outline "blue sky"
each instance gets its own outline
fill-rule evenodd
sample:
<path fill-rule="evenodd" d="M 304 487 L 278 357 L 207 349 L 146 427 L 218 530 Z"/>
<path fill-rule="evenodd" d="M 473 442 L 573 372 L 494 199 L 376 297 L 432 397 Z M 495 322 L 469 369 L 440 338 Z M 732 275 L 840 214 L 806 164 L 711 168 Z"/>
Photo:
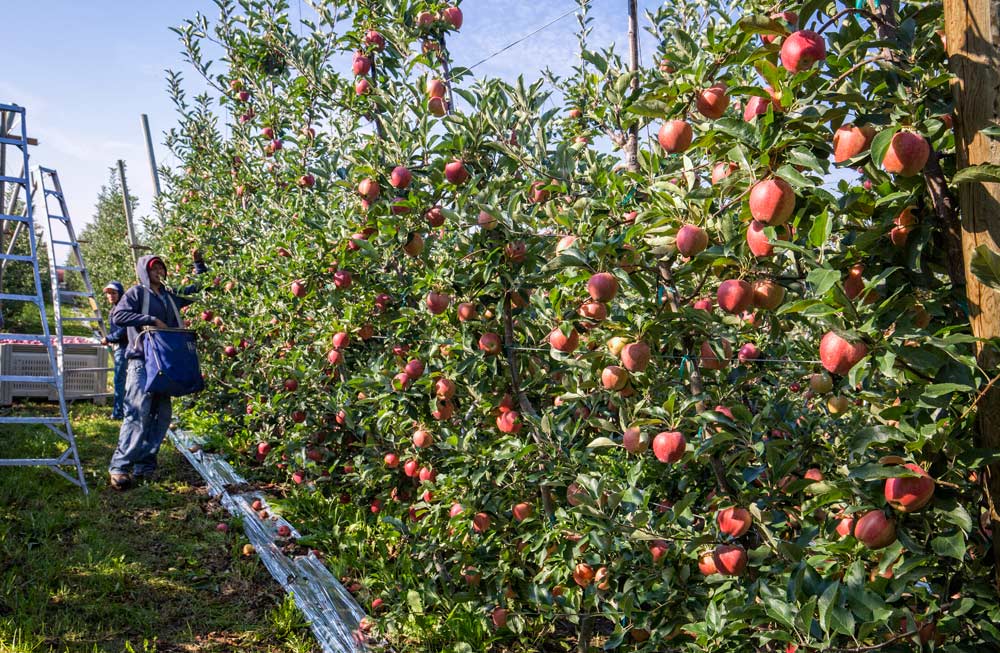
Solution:
<path fill-rule="evenodd" d="M 182 61 L 176 35 L 168 29 L 199 11 L 213 17 L 217 11 L 211 0 L 39 0 L 35 2 L 5 2 L 4 12 L 6 65 L 0 79 L 0 102 L 13 102 L 27 107 L 29 132 L 42 143 L 31 151 L 32 163 L 58 169 L 76 229 L 89 220 L 101 185 L 107 181 L 108 169 L 119 157 L 128 163 L 130 191 L 140 198 L 139 214 L 151 214 L 152 187 L 140 122 L 142 112 L 149 115 L 159 165 L 174 164 L 160 136 L 175 123 L 174 111 L 165 90 L 165 68 L 180 70 L 194 87 L 195 75 Z M 462 30 L 448 41 L 457 63 L 469 66 L 577 6 L 575 0 L 465 0 L 462 4 L 465 20 Z M 544 66 L 565 74 L 574 63 L 576 19 L 571 15 L 477 68 L 476 75 L 534 78 Z M 623 48 L 626 33 L 625 0 L 595 0 L 592 15 L 595 19 L 593 44 L 606 44 L 616 40 Z M 647 33 L 643 35 L 643 49 L 648 54 L 657 48 Z M 640 13 L 659 4 L 651 0 L 640 0 Z M 303 17 L 312 15 L 307 3 L 302 2 Z M 293 17 L 297 11 L 297 0 L 291 0 Z"/>

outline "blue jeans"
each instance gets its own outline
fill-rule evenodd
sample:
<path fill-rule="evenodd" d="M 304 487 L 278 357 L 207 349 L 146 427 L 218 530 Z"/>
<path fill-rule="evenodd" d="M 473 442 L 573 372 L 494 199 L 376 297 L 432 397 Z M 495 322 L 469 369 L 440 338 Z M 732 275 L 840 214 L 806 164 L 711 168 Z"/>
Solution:
<path fill-rule="evenodd" d="M 121 426 L 118 445 L 110 462 L 109 471 L 113 474 L 126 474 L 130 472 L 136 476 L 150 475 L 155 471 L 157 464 L 156 460 L 158 452 L 171 420 L 171 398 L 167 395 L 144 392 L 146 378 L 145 361 L 141 359 L 128 359 L 124 403 L 124 418 Z"/>
<path fill-rule="evenodd" d="M 127 346 L 123 344 L 112 345 L 113 366 L 114 370 L 113 377 L 114 401 L 113 402 L 112 419 L 122 419 L 124 415 L 124 401 L 127 370 L 127 363 L 126 354 Z"/>

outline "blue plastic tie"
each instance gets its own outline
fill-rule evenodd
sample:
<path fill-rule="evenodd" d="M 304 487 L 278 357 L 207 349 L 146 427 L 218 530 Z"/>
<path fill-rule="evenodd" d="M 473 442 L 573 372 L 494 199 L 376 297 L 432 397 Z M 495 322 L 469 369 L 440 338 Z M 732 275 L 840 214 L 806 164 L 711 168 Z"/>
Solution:
<path fill-rule="evenodd" d="M 679 380 L 683 380 L 686 368 L 686 364 L 688 363 L 689 359 L 688 355 L 681 356 L 682 357 L 679 369 Z"/>

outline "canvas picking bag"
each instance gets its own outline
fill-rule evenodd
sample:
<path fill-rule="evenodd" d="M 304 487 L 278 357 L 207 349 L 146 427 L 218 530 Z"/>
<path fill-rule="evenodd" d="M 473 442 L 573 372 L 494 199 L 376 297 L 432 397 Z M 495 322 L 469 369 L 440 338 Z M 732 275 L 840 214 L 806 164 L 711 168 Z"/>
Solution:
<path fill-rule="evenodd" d="M 177 328 L 166 328 L 145 327 L 140 334 L 145 360 L 146 377 L 145 392 L 177 396 L 182 396 L 198 392 L 204 389 L 204 380 L 201 373 L 196 346 L 196 333 L 192 330 Z M 183 324 L 178 309 L 169 294 L 165 294 L 165 300 L 176 316 L 178 324 Z M 142 313 L 149 315 L 149 294 L 148 289 L 143 288 Z"/>

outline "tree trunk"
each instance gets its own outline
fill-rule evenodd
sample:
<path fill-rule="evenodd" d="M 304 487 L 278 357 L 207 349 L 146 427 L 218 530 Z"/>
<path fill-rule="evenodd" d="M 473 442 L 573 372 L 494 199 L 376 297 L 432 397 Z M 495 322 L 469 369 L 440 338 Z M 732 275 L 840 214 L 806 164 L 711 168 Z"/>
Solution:
<path fill-rule="evenodd" d="M 637 0 L 628 0 L 628 31 L 629 53 L 629 71 L 634 72 L 639 70 L 638 59 L 638 35 Z M 629 127 L 625 148 L 626 158 L 626 167 L 629 172 L 639 172 L 638 155 L 638 135 L 639 129 L 638 120 Z M 638 88 L 639 84 L 638 75 L 631 80 L 631 88 Z"/>
<path fill-rule="evenodd" d="M 950 66 L 954 75 L 953 90 L 955 101 L 955 128 L 958 169 L 984 163 L 1000 164 L 1000 141 L 983 135 L 980 130 L 1000 122 L 1000 0 L 944 0 L 945 27 Z M 971 272 L 969 263 L 975 248 L 982 244 L 995 251 L 1000 250 L 1000 183 L 964 183 L 959 189 L 959 200 L 962 212 L 962 246 L 970 319 L 974 335 L 984 339 L 1000 337 L 1000 293 L 982 284 Z M 977 445 L 989 449 L 1000 449 L 1000 390 L 995 385 L 979 401 L 977 419 Z M 983 482 L 991 519 L 996 585 L 1000 586 L 1000 464 L 995 464 L 983 471 Z M 979 363 L 991 376 L 996 374 L 1000 354 L 995 348 L 979 346 L 977 354 Z"/>

